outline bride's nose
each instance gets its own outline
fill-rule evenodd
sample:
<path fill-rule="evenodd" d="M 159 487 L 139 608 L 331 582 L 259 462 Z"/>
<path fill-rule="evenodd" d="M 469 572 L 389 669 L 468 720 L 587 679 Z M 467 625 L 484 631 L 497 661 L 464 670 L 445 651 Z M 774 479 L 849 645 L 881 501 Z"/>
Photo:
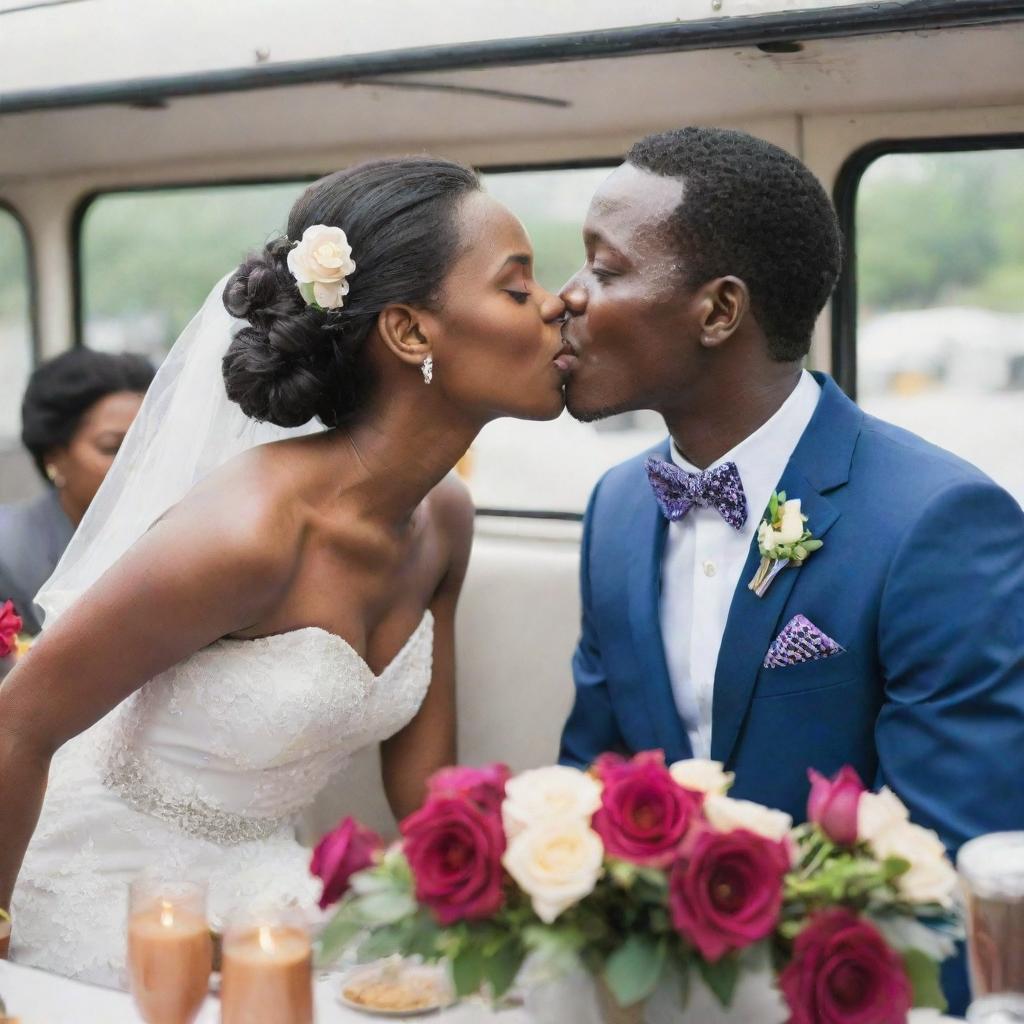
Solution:
<path fill-rule="evenodd" d="M 549 323 L 563 319 L 566 311 L 566 306 L 560 296 L 546 291 L 541 303 L 540 309 L 542 317 L 545 323 Z"/>

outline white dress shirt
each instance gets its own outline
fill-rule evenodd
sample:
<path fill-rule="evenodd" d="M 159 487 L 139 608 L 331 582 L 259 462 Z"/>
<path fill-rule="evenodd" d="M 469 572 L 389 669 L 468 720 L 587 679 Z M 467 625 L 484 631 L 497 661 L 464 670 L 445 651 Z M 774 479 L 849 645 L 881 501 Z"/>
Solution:
<path fill-rule="evenodd" d="M 717 510 L 694 505 L 683 519 L 669 524 L 662 566 L 660 619 L 664 648 L 675 704 L 688 734 L 694 757 L 710 757 L 713 688 L 718 656 L 730 608 L 758 524 L 800 438 L 813 415 L 822 389 L 806 369 L 789 398 L 765 424 L 713 464 L 736 463 L 747 500 L 748 518 L 740 531 L 727 524 Z M 687 472 L 699 472 L 671 444 L 673 462 Z"/>

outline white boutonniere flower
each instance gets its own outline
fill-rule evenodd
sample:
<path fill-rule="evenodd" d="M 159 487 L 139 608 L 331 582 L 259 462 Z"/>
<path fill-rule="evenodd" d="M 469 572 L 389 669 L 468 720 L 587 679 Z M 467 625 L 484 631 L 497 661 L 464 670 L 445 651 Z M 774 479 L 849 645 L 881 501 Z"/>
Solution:
<path fill-rule="evenodd" d="M 808 517 L 801 513 L 801 499 L 788 499 L 784 492 L 773 492 L 767 509 L 758 529 L 758 544 L 761 561 L 758 569 L 748 586 L 759 597 L 763 597 L 770 585 L 781 570 L 788 566 L 799 567 L 815 551 L 823 546 L 823 541 L 814 538 L 806 526 Z"/>

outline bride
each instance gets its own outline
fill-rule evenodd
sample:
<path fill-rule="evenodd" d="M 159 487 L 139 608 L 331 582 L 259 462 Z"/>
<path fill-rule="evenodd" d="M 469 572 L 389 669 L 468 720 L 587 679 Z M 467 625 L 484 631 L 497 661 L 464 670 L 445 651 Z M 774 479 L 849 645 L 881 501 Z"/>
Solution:
<path fill-rule="evenodd" d="M 239 903 L 292 900 L 311 907 L 318 893 L 292 829 L 294 817 L 361 746 L 381 742 L 384 787 L 396 816 L 418 806 L 427 775 L 454 759 L 454 612 L 469 554 L 473 511 L 464 487 L 447 475 L 484 424 L 499 415 L 548 420 L 561 412 L 563 375 L 572 361 L 559 336 L 562 302 L 531 279 L 531 248 L 521 224 L 460 165 L 427 157 L 369 162 L 312 184 L 291 210 L 286 239 L 272 241 L 217 288 L 169 355 L 105 485 L 40 599 L 48 628 L 0 688 L 0 906 L 12 909 L 14 960 L 110 986 L 123 984 L 126 883 L 142 870 L 209 881 L 214 920 Z"/>

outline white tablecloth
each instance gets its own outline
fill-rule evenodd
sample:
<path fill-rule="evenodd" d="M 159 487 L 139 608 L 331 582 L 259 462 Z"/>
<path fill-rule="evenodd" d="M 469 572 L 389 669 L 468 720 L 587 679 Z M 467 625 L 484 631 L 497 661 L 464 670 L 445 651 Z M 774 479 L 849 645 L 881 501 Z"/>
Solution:
<path fill-rule="evenodd" d="M 22 1024 L 142 1024 L 130 998 L 127 994 L 90 986 L 0 960 L 0 994 L 6 1002 L 8 1013 L 19 1018 Z M 530 1018 L 523 1010 L 506 1010 L 497 1015 L 479 1004 L 467 1003 L 427 1019 L 438 1024 L 531 1024 Z M 337 978 L 318 982 L 316 993 L 316 1024 L 368 1024 L 373 1018 L 345 1008 L 336 1001 Z M 953 1019 L 939 1016 L 935 1011 L 913 1011 L 908 1024 L 936 1024 Z M 216 999 L 209 998 L 196 1024 L 219 1024 L 219 1014 Z"/>
<path fill-rule="evenodd" d="M 122 993 L 90 986 L 4 961 L 0 961 L 0 995 L 6 1003 L 8 1013 L 19 1018 L 22 1024 L 141 1024 L 129 995 Z M 528 1016 L 521 1010 L 510 1010 L 497 1014 L 482 1006 L 467 1003 L 427 1019 L 444 1024 L 530 1024 Z M 369 1024 L 374 1018 L 343 1007 L 335 999 L 338 983 L 337 979 L 328 979 L 317 983 L 316 994 L 316 1024 Z M 219 1009 L 216 1000 L 211 996 L 195 1024 L 219 1024 Z"/>

